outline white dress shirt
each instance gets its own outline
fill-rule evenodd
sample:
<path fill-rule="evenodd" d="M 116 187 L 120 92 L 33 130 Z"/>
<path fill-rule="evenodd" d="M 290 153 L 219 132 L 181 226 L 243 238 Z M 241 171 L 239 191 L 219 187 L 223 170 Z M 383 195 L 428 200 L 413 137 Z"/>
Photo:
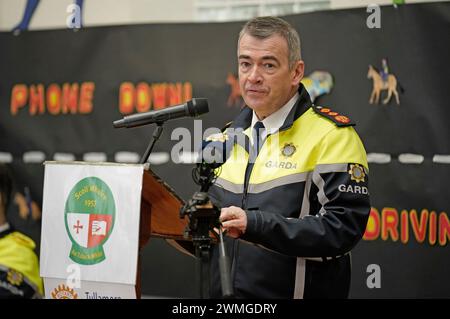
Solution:
<path fill-rule="evenodd" d="M 296 94 L 283 106 L 279 109 L 261 121 L 263 122 L 265 128 L 261 134 L 261 140 L 264 141 L 268 135 L 277 132 L 284 123 L 289 113 L 297 101 L 299 97 L 299 93 L 297 91 Z M 259 120 L 254 110 L 253 113 L 251 127 L 253 128 L 256 122 L 260 121 Z"/>
<path fill-rule="evenodd" d="M 10 227 L 9 223 L 4 223 L 6 224 L 0 225 L 0 233 L 9 229 Z"/>

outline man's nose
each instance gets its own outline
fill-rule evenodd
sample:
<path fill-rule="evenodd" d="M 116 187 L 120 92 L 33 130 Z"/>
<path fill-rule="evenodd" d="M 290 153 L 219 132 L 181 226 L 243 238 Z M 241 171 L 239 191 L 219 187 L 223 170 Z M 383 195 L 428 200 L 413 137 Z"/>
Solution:
<path fill-rule="evenodd" d="M 251 70 L 249 74 L 248 79 L 251 83 L 261 83 L 262 81 L 262 77 L 260 72 L 259 71 L 257 66 L 255 65 Z"/>

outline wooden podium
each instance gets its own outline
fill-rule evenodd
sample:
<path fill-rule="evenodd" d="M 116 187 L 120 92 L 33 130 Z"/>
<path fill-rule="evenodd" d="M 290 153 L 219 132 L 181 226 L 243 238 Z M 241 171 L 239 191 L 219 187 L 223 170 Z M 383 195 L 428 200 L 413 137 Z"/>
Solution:
<path fill-rule="evenodd" d="M 180 198 L 170 186 L 165 183 L 149 169 L 144 169 L 143 178 L 143 183 L 141 199 L 140 225 L 139 238 L 139 252 L 145 246 L 151 237 L 157 237 L 172 240 L 173 243 L 178 240 L 187 241 L 183 235 L 187 224 L 186 220 L 180 218 L 180 208 L 184 205 L 184 201 Z M 138 262 L 138 268 L 136 282 L 136 294 L 139 299 L 141 295 L 141 273 L 140 256 Z"/>

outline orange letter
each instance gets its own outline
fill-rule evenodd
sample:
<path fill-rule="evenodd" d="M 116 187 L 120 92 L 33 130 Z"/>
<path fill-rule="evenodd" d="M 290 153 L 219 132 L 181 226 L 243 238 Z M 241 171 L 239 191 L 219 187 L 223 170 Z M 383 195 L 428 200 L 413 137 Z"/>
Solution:
<path fill-rule="evenodd" d="M 17 114 L 18 113 L 18 109 L 23 107 L 26 103 L 28 96 L 27 86 L 23 84 L 17 84 L 13 86 L 11 96 L 10 111 L 13 116 Z"/>
<path fill-rule="evenodd" d="M 79 109 L 79 113 L 84 114 L 86 114 L 91 113 L 93 105 L 92 106 L 92 101 L 95 88 L 95 84 L 92 82 L 85 82 L 81 84 L 80 94 Z"/>
<path fill-rule="evenodd" d="M 30 115 L 34 115 L 38 112 L 43 115 L 45 109 L 44 100 L 44 87 L 41 83 L 36 86 L 31 84 L 29 95 L 29 103 L 30 107 L 29 111 Z"/>
<path fill-rule="evenodd" d="M 134 85 L 130 82 L 124 82 L 120 85 L 119 102 L 119 110 L 121 114 L 129 114 L 133 112 L 134 105 L 135 93 Z"/>
<path fill-rule="evenodd" d="M 142 82 L 137 85 L 136 90 L 136 97 L 137 101 L 136 106 L 136 110 L 139 112 L 145 112 L 149 110 L 150 108 L 151 101 L 149 93 L 149 88 L 147 84 L 148 83 Z"/>
<path fill-rule="evenodd" d="M 450 238 L 450 222 L 445 212 L 441 212 L 439 216 L 439 243 L 441 246 L 445 246 Z"/>
<path fill-rule="evenodd" d="M 370 213 L 368 221 L 365 232 L 363 238 L 365 240 L 374 240 L 378 238 L 379 237 L 380 229 L 380 218 L 379 213 L 376 208 L 372 207 Z"/>
<path fill-rule="evenodd" d="M 404 210 L 402 210 L 401 215 L 401 225 L 400 230 L 401 242 L 405 244 L 408 242 L 409 238 L 409 232 L 408 215 L 408 211 Z"/>
<path fill-rule="evenodd" d="M 63 86 L 62 102 L 61 106 L 61 110 L 63 114 L 66 114 L 70 112 L 72 114 L 76 114 L 77 112 L 78 92 L 79 88 L 78 83 L 75 83 L 71 85 L 68 83 L 64 83 Z"/>
<path fill-rule="evenodd" d="M 192 84 L 189 82 L 185 82 L 183 86 L 184 95 L 184 99 L 183 103 L 192 99 Z"/>
<path fill-rule="evenodd" d="M 397 241 L 399 236 L 397 227 L 398 225 L 398 213 L 396 209 L 387 207 L 383 208 L 382 212 L 381 235 L 383 240 L 387 240 L 390 232 L 393 241 Z"/>
<path fill-rule="evenodd" d="M 47 89 L 47 108 L 48 112 L 54 115 L 58 114 L 60 112 L 61 92 L 60 88 L 57 84 L 53 83 Z"/>
<path fill-rule="evenodd" d="M 166 93 L 167 89 L 167 85 L 166 83 L 163 83 L 159 84 L 153 84 L 152 86 L 153 102 L 153 106 L 155 110 L 165 108 L 167 105 Z"/>
<path fill-rule="evenodd" d="M 427 225 L 428 215 L 428 211 L 424 209 L 421 214 L 420 221 L 420 223 L 419 223 L 417 214 L 416 210 L 412 209 L 410 213 L 411 222 L 413 231 L 417 241 L 421 243 L 425 240 Z"/>
<path fill-rule="evenodd" d="M 181 83 L 177 83 L 175 84 L 169 84 L 167 89 L 168 91 L 167 93 L 168 97 L 169 105 L 177 105 L 182 103 L 182 88 Z"/>
<path fill-rule="evenodd" d="M 437 237 L 437 216 L 435 212 L 433 211 L 431 211 L 429 217 L 429 244 L 431 245 L 435 245 Z"/>

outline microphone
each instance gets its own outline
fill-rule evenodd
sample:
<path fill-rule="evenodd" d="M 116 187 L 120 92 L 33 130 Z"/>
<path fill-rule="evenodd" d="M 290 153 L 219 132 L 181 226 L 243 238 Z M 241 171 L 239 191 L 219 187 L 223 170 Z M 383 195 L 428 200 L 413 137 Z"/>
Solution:
<path fill-rule="evenodd" d="M 209 139 L 202 141 L 202 146 L 200 150 L 198 150 L 198 158 L 196 167 L 193 170 L 193 179 L 196 184 L 201 186 L 200 192 L 208 192 L 209 188 L 213 184 L 217 177 L 217 172 L 214 171 L 224 164 L 229 157 L 231 149 L 233 146 L 229 139 L 225 140 Z"/>
<path fill-rule="evenodd" d="M 114 128 L 120 128 L 124 127 L 129 128 L 146 125 L 153 123 L 159 123 L 164 122 L 168 120 L 185 117 L 195 117 L 202 114 L 209 112 L 208 102 L 206 98 L 195 98 L 183 104 L 174 106 L 159 110 L 142 113 L 139 113 L 123 117 L 123 119 L 117 120 L 113 122 Z"/>
<path fill-rule="evenodd" d="M 205 164 L 211 169 L 215 169 L 223 165 L 228 158 L 230 154 L 230 148 L 233 146 L 229 143 L 216 141 L 202 141 L 202 147 L 201 151 L 199 155 L 201 156 L 200 163 Z"/>

